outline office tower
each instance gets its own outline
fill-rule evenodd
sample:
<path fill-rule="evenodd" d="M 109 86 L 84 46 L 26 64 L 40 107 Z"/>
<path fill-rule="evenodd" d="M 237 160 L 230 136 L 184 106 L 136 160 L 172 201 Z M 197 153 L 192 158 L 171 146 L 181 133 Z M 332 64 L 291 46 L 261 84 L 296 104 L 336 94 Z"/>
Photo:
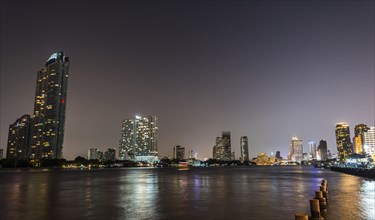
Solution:
<path fill-rule="evenodd" d="M 115 161 L 116 157 L 116 149 L 114 148 L 108 148 L 104 153 L 104 160 L 107 161 Z"/>
<path fill-rule="evenodd" d="M 96 148 L 90 148 L 88 151 L 88 160 L 93 160 L 98 159 L 98 149 Z"/>
<path fill-rule="evenodd" d="M 316 143 L 314 141 L 310 141 L 308 142 L 310 153 L 311 160 L 312 159 L 316 159 L 316 149 L 317 151 L 316 147 Z"/>
<path fill-rule="evenodd" d="M 185 158 L 185 148 L 177 145 L 175 147 L 174 145 L 173 153 L 173 157 L 178 160 L 181 160 Z"/>
<path fill-rule="evenodd" d="M 212 156 L 213 154 L 213 159 L 217 159 L 218 157 L 217 148 L 216 144 L 214 147 L 213 145 Z"/>
<path fill-rule="evenodd" d="M 63 52 L 58 52 L 51 55 L 44 66 L 37 74 L 37 79 L 35 97 L 34 113 L 33 118 L 33 125 L 31 129 L 32 138 L 31 143 L 31 147 L 28 156 L 31 160 L 31 162 L 37 163 L 40 159 L 59 159 L 63 157 L 63 145 L 65 121 L 65 112 L 67 100 L 67 89 L 69 66 L 69 58 L 65 56 Z"/>
<path fill-rule="evenodd" d="M 8 137 L 7 150 L 7 156 L 6 154 L 7 159 L 25 160 L 27 159 L 27 155 L 30 145 L 31 138 L 30 135 L 31 124 L 32 124 L 30 115 L 24 115 L 18 119 L 12 124 L 10 124 L 9 129 Z"/>
<path fill-rule="evenodd" d="M 361 154 L 363 153 L 364 143 L 364 132 L 366 132 L 369 128 L 367 125 L 363 124 L 357 124 L 354 129 L 353 146 L 354 153 Z"/>
<path fill-rule="evenodd" d="M 336 142 L 338 155 L 338 159 L 341 161 L 343 160 L 353 153 L 353 146 L 351 142 L 350 133 L 349 127 L 347 123 L 343 122 L 342 123 L 338 123 L 337 122 L 335 131 L 336 137 Z"/>
<path fill-rule="evenodd" d="M 325 140 L 321 140 L 319 143 L 318 150 L 317 149 L 320 159 L 320 160 L 324 160 L 328 159 L 327 146 L 327 142 Z"/>
<path fill-rule="evenodd" d="M 103 152 L 98 150 L 97 153 L 97 158 L 99 161 L 103 161 L 104 159 L 104 153 Z"/>
<path fill-rule="evenodd" d="M 364 131 L 364 149 L 365 153 L 369 154 L 374 160 L 375 158 L 375 125 L 374 127 L 370 127 L 365 133 Z"/>
<path fill-rule="evenodd" d="M 216 140 L 216 146 L 214 146 L 213 154 L 214 158 L 214 159 L 223 160 L 230 160 L 232 159 L 231 144 L 230 132 L 222 132 L 222 137 L 217 137 Z"/>
<path fill-rule="evenodd" d="M 158 129 L 157 124 L 157 116 L 146 116 L 148 117 L 134 116 L 136 117 L 123 120 L 122 125 L 122 136 L 120 140 L 119 158 L 122 160 L 145 161 L 152 162 L 157 160 L 158 153 L 157 142 L 157 133 Z"/>
<path fill-rule="evenodd" d="M 248 144 L 248 140 L 247 136 L 244 136 L 240 138 L 240 153 L 241 155 L 240 160 L 242 163 L 248 161 L 249 161 L 249 153 Z"/>
<path fill-rule="evenodd" d="M 293 136 L 291 141 L 290 148 L 290 156 L 292 161 L 297 162 L 301 162 L 303 158 L 303 151 L 302 140 L 300 140 L 295 136 Z"/>

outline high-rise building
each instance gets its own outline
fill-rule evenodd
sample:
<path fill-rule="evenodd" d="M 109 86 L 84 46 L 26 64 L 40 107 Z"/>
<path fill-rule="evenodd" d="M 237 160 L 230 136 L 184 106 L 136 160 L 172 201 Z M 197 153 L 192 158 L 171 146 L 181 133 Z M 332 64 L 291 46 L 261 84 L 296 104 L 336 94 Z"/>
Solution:
<path fill-rule="evenodd" d="M 374 159 L 375 159 L 375 126 L 372 126 L 374 127 L 370 127 L 365 133 L 364 131 L 364 151 L 368 154 Z"/>
<path fill-rule="evenodd" d="M 314 141 L 310 141 L 308 142 L 310 153 L 309 158 L 314 159 L 316 159 L 316 149 L 317 151 L 316 147 L 316 143 Z"/>
<path fill-rule="evenodd" d="M 213 159 L 217 159 L 218 157 L 217 148 L 216 144 L 214 147 L 213 145 L 212 156 L 213 154 Z"/>
<path fill-rule="evenodd" d="M 31 129 L 32 138 L 31 145 L 28 155 L 32 162 L 36 162 L 41 159 L 59 159 L 63 157 L 63 145 L 65 121 L 65 112 L 67 100 L 67 92 L 69 69 L 69 58 L 65 56 L 63 52 L 58 52 L 51 55 L 44 66 L 37 74 L 33 121 L 33 125 Z"/>
<path fill-rule="evenodd" d="M 98 149 L 96 148 L 90 148 L 88 151 L 88 160 L 94 159 L 92 160 L 98 159 Z"/>
<path fill-rule="evenodd" d="M 104 153 L 104 160 L 107 161 L 115 161 L 116 157 L 116 149 L 114 148 L 108 148 Z"/>
<path fill-rule="evenodd" d="M 290 148 L 290 156 L 292 161 L 297 162 L 301 162 L 303 158 L 303 151 L 302 140 L 300 140 L 295 136 L 293 136 L 291 141 Z"/>
<path fill-rule="evenodd" d="M 240 160 L 243 164 L 243 162 L 249 161 L 249 153 L 248 144 L 248 140 L 247 136 L 242 136 L 240 139 L 240 151 L 241 155 Z"/>
<path fill-rule="evenodd" d="M 319 143 L 318 147 L 318 151 L 317 149 L 319 157 L 318 159 L 323 160 L 324 160 L 328 159 L 327 146 L 327 142 L 325 140 L 321 140 Z"/>
<path fill-rule="evenodd" d="M 335 131 L 336 137 L 336 142 L 338 155 L 338 159 L 342 161 L 343 160 L 353 153 L 353 146 L 351 142 L 349 126 L 347 123 L 343 122 L 342 123 L 338 123 L 337 122 Z"/>
<path fill-rule="evenodd" d="M 214 146 L 213 153 L 214 159 L 223 160 L 228 160 L 228 161 L 232 159 L 231 144 L 230 132 L 222 132 L 222 137 L 217 137 L 216 140 L 216 146 Z"/>
<path fill-rule="evenodd" d="M 24 115 L 18 119 L 12 124 L 10 124 L 9 129 L 8 137 L 7 150 L 7 156 L 6 154 L 7 159 L 24 160 L 28 159 L 27 158 L 27 154 L 30 146 L 30 134 L 31 124 L 32 124 L 30 115 Z"/>
<path fill-rule="evenodd" d="M 364 132 L 366 132 L 369 128 L 367 125 L 363 124 L 357 124 L 354 129 L 353 146 L 354 153 L 361 154 L 363 153 L 364 143 Z"/>
<path fill-rule="evenodd" d="M 120 140 L 119 154 L 119 158 L 122 160 L 147 161 L 151 162 L 157 160 L 158 153 L 157 142 L 157 133 L 158 129 L 157 124 L 157 116 L 140 117 L 142 116 L 136 116 L 133 118 L 123 120 L 122 125 L 122 136 Z"/>
<path fill-rule="evenodd" d="M 185 157 L 185 148 L 178 145 L 176 145 L 175 147 L 174 145 L 173 151 L 173 155 L 175 159 L 180 160 L 184 159 Z"/>
<path fill-rule="evenodd" d="M 103 161 L 104 159 L 104 155 L 103 151 L 99 151 L 99 149 L 97 153 L 97 158 L 99 161 Z"/>

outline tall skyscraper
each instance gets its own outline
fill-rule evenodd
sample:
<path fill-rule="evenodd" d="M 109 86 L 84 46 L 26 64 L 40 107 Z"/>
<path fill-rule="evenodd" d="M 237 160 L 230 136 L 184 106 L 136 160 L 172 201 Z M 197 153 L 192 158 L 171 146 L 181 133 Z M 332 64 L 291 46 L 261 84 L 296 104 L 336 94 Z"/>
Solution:
<path fill-rule="evenodd" d="M 176 145 L 175 147 L 174 145 L 173 152 L 173 157 L 178 160 L 181 160 L 185 158 L 185 148 L 181 146 Z"/>
<path fill-rule="evenodd" d="M 349 126 L 347 123 L 343 122 L 342 123 L 338 123 L 337 122 L 335 131 L 336 137 L 336 143 L 337 147 L 338 159 L 342 161 L 343 160 L 353 153 L 353 146 L 351 142 Z"/>
<path fill-rule="evenodd" d="M 8 139 L 7 148 L 7 156 L 6 154 L 7 159 L 24 160 L 28 159 L 27 156 L 28 151 L 30 146 L 31 136 L 30 138 L 31 132 L 30 132 L 32 121 L 31 123 L 31 119 L 30 115 L 24 115 L 18 119 L 12 124 L 9 127 Z"/>
<path fill-rule="evenodd" d="M 327 146 L 327 142 L 325 140 L 321 140 L 319 143 L 318 148 L 318 150 L 317 150 L 320 157 L 319 159 L 322 160 L 324 160 L 328 159 Z"/>
<path fill-rule="evenodd" d="M 157 142 L 157 133 L 158 129 L 157 124 L 157 116 L 140 117 L 142 116 L 136 116 L 133 118 L 123 120 L 122 125 L 122 136 L 120 140 L 119 154 L 119 158 L 122 160 L 147 161 L 151 162 L 157 160 L 158 153 Z"/>
<path fill-rule="evenodd" d="M 316 149 L 317 151 L 316 147 L 316 143 L 314 141 L 310 141 L 308 142 L 310 153 L 311 160 L 312 159 L 316 159 Z"/>
<path fill-rule="evenodd" d="M 368 154 L 375 160 L 375 126 L 371 127 L 365 132 L 364 133 L 364 151 Z"/>
<path fill-rule="evenodd" d="M 217 137 L 216 140 L 216 146 L 214 146 L 213 154 L 214 158 L 214 159 L 223 160 L 230 160 L 232 159 L 231 144 L 230 132 L 222 132 L 222 137 Z"/>
<path fill-rule="evenodd" d="M 241 157 L 240 159 L 242 163 L 246 161 L 249 161 L 249 153 L 248 144 L 248 140 L 247 136 L 242 136 L 240 139 L 240 149 Z"/>
<path fill-rule="evenodd" d="M 37 162 L 41 159 L 59 159 L 63 157 L 63 148 L 65 119 L 65 113 L 67 98 L 67 92 L 69 69 L 69 58 L 65 56 L 63 52 L 58 52 L 51 55 L 44 66 L 37 74 L 37 79 L 35 97 L 34 113 L 33 118 L 33 125 L 31 129 L 32 138 L 31 143 L 31 147 L 28 156 L 31 160 L 31 162 Z"/>
<path fill-rule="evenodd" d="M 293 136 L 291 141 L 290 148 L 290 156 L 292 161 L 297 162 L 301 162 L 303 158 L 303 151 L 302 140 L 300 140 L 295 136 Z"/>
<path fill-rule="evenodd" d="M 366 132 L 369 128 L 367 125 L 363 124 L 359 124 L 355 126 L 354 131 L 354 135 L 353 142 L 354 148 L 353 146 L 354 153 L 361 154 L 363 153 L 364 143 L 364 132 Z"/>

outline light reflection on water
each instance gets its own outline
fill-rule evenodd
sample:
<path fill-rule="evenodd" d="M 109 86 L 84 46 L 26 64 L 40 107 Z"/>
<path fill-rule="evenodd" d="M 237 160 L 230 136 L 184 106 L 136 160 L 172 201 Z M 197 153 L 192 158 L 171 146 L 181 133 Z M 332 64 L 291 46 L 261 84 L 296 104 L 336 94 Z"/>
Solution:
<path fill-rule="evenodd" d="M 0 219 L 71 219 L 73 215 L 75 219 L 225 219 L 293 219 L 295 213 L 309 212 L 309 199 L 314 198 L 314 192 L 318 190 L 322 179 L 327 179 L 330 192 L 330 197 L 326 219 L 345 219 L 362 220 L 375 219 L 375 181 L 340 173 L 306 167 L 293 166 L 295 167 L 254 167 L 232 168 L 194 168 L 186 170 L 171 169 L 137 168 L 74 171 L 60 170 L 35 171 L 37 170 L 11 172 L 7 171 L 0 171 L 0 184 L 1 190 L 0 203 L 4 211 L 0 211 Z"/>

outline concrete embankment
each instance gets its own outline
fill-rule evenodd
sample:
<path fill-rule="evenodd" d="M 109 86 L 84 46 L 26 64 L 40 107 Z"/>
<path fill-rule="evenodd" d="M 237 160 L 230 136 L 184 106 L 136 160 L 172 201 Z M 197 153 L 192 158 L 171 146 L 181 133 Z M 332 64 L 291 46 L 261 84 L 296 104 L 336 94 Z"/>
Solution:
<path fill-rule="evenodd" d="M 371 178 L 375 179 L 375 169 L 371 169 L 355 168 L 335 167 L 331 167 L 331 170 L 334 171 L 340 172 L 353 175 L 362 177 Z"/>

